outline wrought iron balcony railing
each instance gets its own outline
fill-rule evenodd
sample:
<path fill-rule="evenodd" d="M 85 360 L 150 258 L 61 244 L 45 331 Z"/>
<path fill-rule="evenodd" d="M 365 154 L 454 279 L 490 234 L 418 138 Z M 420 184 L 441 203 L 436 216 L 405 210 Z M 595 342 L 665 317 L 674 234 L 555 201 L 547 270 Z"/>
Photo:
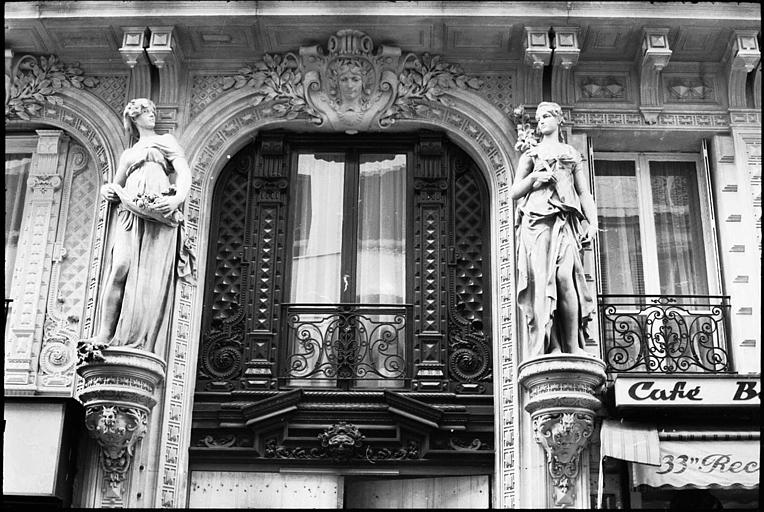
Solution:
<path fill-rule="evenodd" d="M 330 305 L 302 304 L 289 304 L 284 306 L 284 357 L 280 375 L 282 382 L 288 386 L 335 387 L 343 389 L 383 388 L 405 388 L 410 384 L 411 352 L 411 305 L 371 305 L 342 303 Z"/>
<path fill-rule="evenodd" d="M 599 300 L 603 357 L 609 372 L 702 373 L 723 373 L 733 371 L 728 349 L 728 324 L 730 305 L 728 296 L 703 296 L 685 295 L 663 296 L 631 295 L 600 295 Z"/>

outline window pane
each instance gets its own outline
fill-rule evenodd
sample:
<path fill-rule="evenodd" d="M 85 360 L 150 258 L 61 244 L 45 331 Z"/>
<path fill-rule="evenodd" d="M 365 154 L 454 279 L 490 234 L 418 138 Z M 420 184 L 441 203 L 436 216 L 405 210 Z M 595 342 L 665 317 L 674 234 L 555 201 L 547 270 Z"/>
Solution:
<path fill-rule="evenodd" d="M 379 304 L 397 304 L 405 302 L 406 176 L 406 154 L 366 154 L 360 156 L 358 215 L 357 287 L 356 294 L 356 302 Z"/>
<path fill-rule="evenodd" d="M 685 162 L 651 161 L 649 164 L 658 257 L 661 294 L 689 294 L 708 295 L 707 273 L 705 258 L 705 241 L 702 228 L 702 220 L 697 181 L 697 174 L 694 162 Z"/>
<path fill-rule="evenodd" d="M 644 294 L 644 278 L 642 252 L 640 235 L 639 202 L 635 165 L 633 161 L 596 160 L 595 164 L 597 208 L 598 212 L 599 226 L 602 230 L 599 237 L 602 289 L 604 294 Z"/>
<path fill-rule="evenodd" d="M 294 220 L 294 240 L 292 251 L 291 301 L 306 303 L 340 303 L 340 275 L 342 239 L 344 179 L 344 154 L 299 154 L 297 179 L 294 188 L 294 199 L 291 203 L 291 215 Z"/>
<path fill-rule="evenodd" d="M 12 298 L 10 294 L 21 225 L 23 208 L 25 199 L 26 183 L 32 155 L 24 154 L 7 154 L 5 158 L 5 269 L 5 279 L 4 298 Z"/>

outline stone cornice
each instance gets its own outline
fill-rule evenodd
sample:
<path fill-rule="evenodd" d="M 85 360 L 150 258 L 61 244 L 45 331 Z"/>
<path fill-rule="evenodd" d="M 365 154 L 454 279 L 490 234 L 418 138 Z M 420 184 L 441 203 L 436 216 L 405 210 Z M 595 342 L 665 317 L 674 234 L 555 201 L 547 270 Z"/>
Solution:
<path fill-rule="evenodd" d="M 290 2 L 268 1 L 241 1 L 233 3 L 219 0 L 201 3 L 193 1 L 157 1 L 140 3 L 140 11 L 147 17 L 159 19 L 165 17 L 206 18 L 223 14 L 227 17 L 246 15 L 269 16 L 351 15 L 360 16 L 445 16 L 535 18 L 549 19 L 561 18 L 570 20 L 601 16 L 606 10 L 608 18 L 629 20 L 642 18 L 659 19 L 760 20 L 761 12 L 758 3 L 715 3 L 711 10 L 706 3 L 690 4 L 683 2 L 648 3 L 644 2 L 619 2 L 616 9 L 613 2 L 561 2 L 511 3 L 497 1 L 481 2 L 478 9 L 475 2 L 462 1 L 446 2 L 408 2 L 392 4 L 385 1 L 352 3 L 340 1 L 300 1 Z M 5 20 L 31 18 L 71 18 L 136 17 L 136 2 L 119 2 L 83 1 L 79 2 L 12 2 L 5 6 Z"/>

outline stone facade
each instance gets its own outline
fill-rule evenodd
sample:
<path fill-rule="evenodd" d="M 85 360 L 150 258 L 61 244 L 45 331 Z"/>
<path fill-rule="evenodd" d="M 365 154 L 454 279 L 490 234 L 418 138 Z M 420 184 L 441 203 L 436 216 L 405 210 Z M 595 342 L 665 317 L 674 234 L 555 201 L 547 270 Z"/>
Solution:
<path fill-rule="evenodd" d="M 447 443 L 457 451 L 493 450 L 490 478 L 492 507 L 590 507 L 590 451 L 602 418 L 615 414 L 604 394 L 603 341 L 599 316 L 585 348 L 592 358 L 560 357 L 525 363 L 515 295 L 515 208 L 509 192 L 517 163 L 515 107 L 532 112 L 540 101 L 555 101 L 564 108 L 566 141 L 584 155 L 589 182 L 594 183 L 594 152 L 692 153 L 703 163 L 718 260 L 711 262 L 715 294 L 730 296 L 728 353 L 738 374 L 760 374 L 761 145 L 759 15 L 758 5 L 616 3 L 604 22 L 601 3 L 545 2 L 524 6 L 457 2 L 437 10 L 426 4 L 356 6 L 338 2 L 268 3 L 146 3 L 138 7 L 118 2 L 59 4 L 20 2 L 6 8 L 6 136 L 20 134 L 32 140 L 5 154 L 31 154 L 6 326 L 6 395 L 41 400 L 76 398 L 85 405 L 72 505 L 87 506 L 186 508 L 191 484 L 190 447 L 243 447 L 241 437 L 196 439 L 192 427 L 205 296 L 211 224 L 217 207 L 212 196 L 226 165 L 246 145 L 273 131 L 322 135 L 442 133 L 470 157 L 486 185 L 491 225 L 486 227 L 491 266 L 483 272 L 490 288 L 492 322 L 485 327 L 491 355 L 493 430 L 492 442 L 455 437 Z M 193 179 L 184 210 L 189 243 L 199 257 L 200 279 L 176 285 L 168 351 L 156 358 L 115 349 L 104 350 L 105 362 L 87 362 L 76 372 L 76 342 L 95 333 L 101 276 L 110 262 L 110 230 L 116 214 L 98 192 L 101 184 L 112 181 L 120 154 L 130 145 L 122 130 L 122 107 L 134 97 L 151 97 L 157 105 L 157 131 L 173 133 L 186 153 Z M 404 460 L 420 453 L 402 441 L 389 452 L 365 450 L 366 428 L 347 421 L 321 430 L 325 444 L 313 459 L 351 461 L 371 452 L 373 460 Z M 441 367 L 418 362 L 416 381 L 436 393 L 448 386 Z M 343 90 L 337 82 L 340 65 L 354 67 L 361 76 L 361 91 Z M 600 280 L 595 247 L 583 254 L 588 283 L 595 288 Z M 273 203 L 281 192 L 271 175 L 257 191 Z M 273 443 L 269 452 L 273 458 L 296 459 L 295 449 Z M 250 365 L 251 375 L 268 380 L 267 360 Z M 439 425 L 424 406 L 414 421 Z M 447 292 L 434 286 L 426 291 L 437 302 Z M 273 407 L 273 415 L 290 407 L 289 396 Z M 385 408 L 409 410 L 388 396 Z M 424 282 L 437 282 L 436 268 Z M 267 286 L 267 269 L 257 276 Z"/>

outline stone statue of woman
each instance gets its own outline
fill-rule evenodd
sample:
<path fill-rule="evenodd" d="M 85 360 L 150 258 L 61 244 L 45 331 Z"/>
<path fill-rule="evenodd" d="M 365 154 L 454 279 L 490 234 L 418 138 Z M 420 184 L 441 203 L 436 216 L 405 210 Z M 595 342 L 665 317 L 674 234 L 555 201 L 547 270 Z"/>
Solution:
<path fill-rule="evenodd" d="M 111 266 L 100 291 L 102 298 L 99 330 L 95 336 L 80 343 L 81 351 L 83 346 L 98 349 L 108 346 L 121 346 L 141 349 L 152 352 L 161 357 L 165 356 L 174 293 L 175 277 L 187 278 L 192 275 L 193 256 L 186 244 L 182 228 L 183 216 L 180 210 L 187 196 L 191 183 L 191 173 L 183 151 L 171 134 L 158 135 L 155 131 L 156 107 L 152 101 L 141 98 L 130 100 L 124 111 L 123 118 L 126 131 L 138 141 L 121 155 L 114 181 L 101 186 L 101 194 L 108 200 L 119 204 L 117 213 L 119 222 L 115 229 Z"/>
<path fill-rule="evenodd" d="M 562 109 L 557 103 L 543 102 L 537 106 L 536 117 L 541 140 L 537 143 L 534 139 L 519 159 L 516 176 L 510 191 L 513 200 L 518 202 L 517 240 L 518 256 L 518 304 L 528 328 L 529 347 L 525 359 L 545 354 L 560 353 L 585 354 L 584 345 L 586 325 L 595 311 L 595 303 L 585 280 L 581 254 L 582 245 L 592 241 L 597 232 L 597 212 L 581 165 L 582 157 L 574 148 L 561 142 L 559 132 L 563 119 Z"/>

